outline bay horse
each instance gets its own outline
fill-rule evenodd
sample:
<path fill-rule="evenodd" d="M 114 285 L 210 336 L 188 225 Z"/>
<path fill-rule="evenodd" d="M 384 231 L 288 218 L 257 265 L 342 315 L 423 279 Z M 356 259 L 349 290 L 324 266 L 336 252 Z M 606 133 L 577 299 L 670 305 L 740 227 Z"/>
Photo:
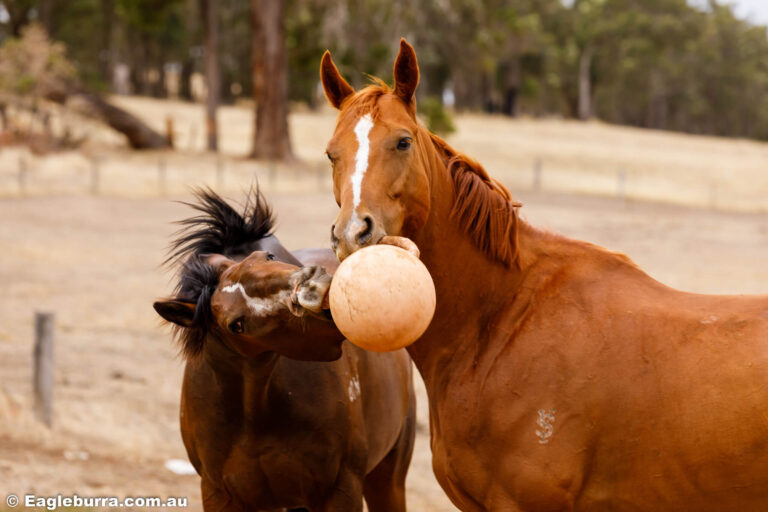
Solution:
<path fill-rule="evenodd" d="M 465 511 L 768 511 L 768 296 L 716 296 L 680 292 L 655 281 L 624 255 L 537 229 L 519 217 L 519 203 L 475 161 L 432 134 L 417 120 L 414 94 L 420 78 L 415 50 L 403 39 L 394 66 L 394 88 L 379 81 L 357 92 L 341 77 L 328 52 L 322 58 L 321 77 L 328 101 L 339 110 L 337 124 L 326 150 L 333 166 L 334 195 L 340 209 L 332 230 L 332 244 L 340 259 L 387 236 L 412 238 L 433 277 L 437 293 L 437 309 L 427 333 L 407 349 L 425 381 L 429 399 L 433 467 L 438 481 L 456 506 Z"/>
<path fill-rule="evenodd" d="M 200 476 L 203 505 L 205 512 L 242 512 L 258 510 L 362 511 L 363 495 L 371 512 L 405 511 L 405 479 L 413 448 L 415 429 L 415 402 L 410 361 L 405 350 L 389 354 L 371 354 L 346 342 L 329 317 L 321 313 L 322 298 L 331 278 L 319 264 L 332 271 L 339 264 L 331 250 L 287 251 L 273 234 L 274 216 L 257 190 L 241 214 L 212 191 L 199 191 L 194 207 L 202 214 L 181 222 L 187 227 L 173 244 L 172 260 L 184 260 L 175 297 L 153 303 L 156 311 L 173 325 L 186 362 L 182 388 L 180 419 L 182 437 L 190 460 Z"/>

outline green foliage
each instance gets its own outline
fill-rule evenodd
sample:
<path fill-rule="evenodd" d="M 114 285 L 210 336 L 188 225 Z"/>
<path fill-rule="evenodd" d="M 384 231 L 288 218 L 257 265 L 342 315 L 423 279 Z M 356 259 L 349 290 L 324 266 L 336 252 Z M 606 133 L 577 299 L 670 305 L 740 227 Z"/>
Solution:
<path fill-rule="evenodd" d="M 314 105 L 324 100 L 318 90 L 318 63 L 324 49 L 330 48 L 342 72 L 355 87 L 364 86 L 366 73 L 389 79 L 400 36 L 406 36 L 417 48 L 421 70 L 420 107 L 427 108 L 448 89 L 454 91 L 456 110 L 481 109 L 510 114 L 577 116 L 586 96 L 591 115 L 609 122 L 700 133 L 768 139 L 768 38 L 765 27 L 757 27 L 737 18 L 724 0 L 711 0 L 706 8 L 695 8 L 683 0 L 340 0 L 284 0 L 290 99 Z M 0 38 L 15 32 L 26 18 L 42 22 L 54 40 L 64 42 L 81 78 L 91 86 L 109 87 L 112 67 L 118 62 L 131 66 L 133 88 L 137 93 L 163 95 L 146 77 L 174 62 L 188 73 L 201 70 L 202 33 L 197 0 L 5 0 L 11 19 L 0 26 Z M 220 32 L 219 53 L 225 99 L 231 83 L 239 85 L 248 96 L 252 85 L 250 0 L 219 0 Z M 31 87 L 34 75 L 25 72 L 15 77 L 16 88 Z"/>
<path fill-rule="evenodd" d="M 7 100 L 11 98 L 20 99 L 25 97 L 33 100 L 50 91 L 59 89 L 75 75 L 74 69 L 66 58 L 65 46 L 60 43 L 52 43 L 48 38 L 44 30 L 38 24 L 30 24 L 23 29 L 20 38 L 7 38 L 0 48 L 0 96 Z"/>
<path fill-rule="evenodd" d="M 451 115 L 444 107 L 442 103 L 439 99 L 433 97 L 429 97 L 424 99 L 419 103 L 418 108 L 421 115 L 425 118 L 427 127 L 430 131 L 439 135 L 447 135 L 455 131 L 455 127 Z"/>

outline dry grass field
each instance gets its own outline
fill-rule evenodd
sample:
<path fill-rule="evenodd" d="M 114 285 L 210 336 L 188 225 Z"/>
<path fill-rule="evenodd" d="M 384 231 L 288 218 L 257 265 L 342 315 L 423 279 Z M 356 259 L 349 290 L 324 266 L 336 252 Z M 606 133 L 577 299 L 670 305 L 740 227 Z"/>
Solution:
<path fill-rule="evenodd" d="M 236 201 L 257 176 L 278 214 L 277 234 L 288 248 L 327 246 L 328 227 L 336 213 L 321 152 L 333 126 L 333 113 L 295 113 L 291 121 L 299 164 L 275 168 L 243 160 L 250 127 L 250 111 L 238 108 L 222 109 L 223 174 L 217 179 L 217 158 L 199 151 L 203 133 L 191 133 L 202 116 L 201 109 L 179 103 L 122 97 L 119 101 L 137 111 L 159 127 L 170 114 L 177 129 L 179 152 L 134 154 L 121 147 L 119 139 L 86 122 L 79 128 L 93 135 L 82 151 L 39 158 L 17 148 L 0 150 L 0 363 L 0 498 L 7 493 L 190 496 L 193 510 L 199 510 L 198 477 L 176 475 L 163 467 L 167 459 L 185 457 L 178 431 L 178 399 L 183 363 L 151 307 L 152 300 L 170 292 L 172 275 L 160 266 L 175 221 L 189 215 L 189 209 L 173 201 L 188 199 L 187 185 L 211 184 Z M 670 285 L 692 291 L 715 293 L 767 293 L 768 285 L 768 218 L 761 211 L 768 210 L 768 145 L 557 121 L 510 121 L 498 118 L 461 116 L 452 143 L 479 159 L 522 200 L 524 217 L 533 224 L 625 252 L 654 277 Z M 42 427 L 31 414 L 32 314 L 40 309 L 56 313 L 56 395 L 54 428 Z M 421 390 L 418 443 L 408 482 L 409 507 L 417 512 L 453 510 L 431 474 L 425 393 Z M 18 194 L 17 175 L 19 157 L 30 166 L 25 197 Z M 618 168 L 625 169 L 628 200 L 614 198 Z M 543 160 L 542 191 L 531 191 L 535 158 Z M 93 158 L 100 164 L 99 194 L 89 193 Z M 164 188 L 158 181 L 158 161 L 167 169 Z M 712 204 L 712 182 L 716 210 L 682 206 Z"/>
<path fill-rule="evenodd" d="M 608 196 L 743 212 L 768 212 L 768 143 L 688 135 L 601 124 L 558 120 L 512 120 L 497 116 L 463 115 L 456 117 L 457 132 L 448 139 L 456 147 L 480 160 L 489 172 L 516 190 L 538 190 Z M 165 130 L 166 119 L 172 118 L 177 152 L 151 152 L 138 154 L 124 149 L 119 135 L 71 114 L 55 117 L 56 124 L 66 124 L 75 135 L 88 136 L 83 150 L 40 159 L 14 147 L 0 152 L 0 197 L 19 196 L 19 165 L 28 169 L 25 178 L 26 195 L 88 193 L 92 187 L 94 169 L 98 169 L 100 194 L 136 197 L 185 192 L 188 183 L 209 183 L 235 191 L 255 175 L 265 184 L 285 190 L 315 190 L 330 187 L 324 148 L 334 127 L 335 114 L 329 107 L 313 113 L 299 108 L 291 117 L 293 146 L 300 163 L 285 168 L 261 165 L 242 159 L 248 153 L 252 128 L 252 110 L 246 106 L 222 107 L 219 113 L 221 157 L 204 154 L 203 107 L 187 103 L 131 97 L 114 97 L 116 103 L 139 114 L 158 130 Z"/>

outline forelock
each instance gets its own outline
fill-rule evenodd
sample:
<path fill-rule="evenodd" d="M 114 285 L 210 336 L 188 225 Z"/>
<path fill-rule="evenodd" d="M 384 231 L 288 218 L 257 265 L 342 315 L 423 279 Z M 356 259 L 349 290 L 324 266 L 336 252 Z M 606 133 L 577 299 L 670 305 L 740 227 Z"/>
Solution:
<path fill-rule="evenodd" d="M 369 113 L 374 121 L 379 117 L 380 113 L 378 105 L 379 99 L 386 94 L 392 93 L 392 88 L 382 80 L 375 77 L 370 77 L 372 83 L 349 97 L 341 104 L 341 117 L 352 116 L 357 118 Z"/>

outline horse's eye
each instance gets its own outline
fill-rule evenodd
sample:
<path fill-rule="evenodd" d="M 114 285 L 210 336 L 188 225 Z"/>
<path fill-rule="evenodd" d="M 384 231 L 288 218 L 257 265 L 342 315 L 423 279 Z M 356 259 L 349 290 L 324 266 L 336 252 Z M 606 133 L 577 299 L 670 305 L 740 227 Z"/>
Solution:
<path fill-rule="evenodd" d="M 230 323 L 228 327 L 230 331 L 234 334 L 242 334 L 244 331 L 244 317 L 240 317 Z"/>
<path fill-rule="evenodd" d="M 397 149 L 400 150 L 406 150 L 410 148 L 411 147 L 412 139 L 409 137 L 405 137 L 401 139 L 400 139 L 397 145 Z"/>
<path fill-rule="evenodd" d="M 333 163 L 334 161 L 333 157 L 331 156 L 329 152 L 326 152 L 326 155 L 329 160 L 329 161 Z"/>
<path fill-rule="evenodd" d="M 267 253 L 266 255 L 266 259 L 269 261 L 273 261 L 277 259 L 276 258 L 275 255 L 271 253 Z"/>

